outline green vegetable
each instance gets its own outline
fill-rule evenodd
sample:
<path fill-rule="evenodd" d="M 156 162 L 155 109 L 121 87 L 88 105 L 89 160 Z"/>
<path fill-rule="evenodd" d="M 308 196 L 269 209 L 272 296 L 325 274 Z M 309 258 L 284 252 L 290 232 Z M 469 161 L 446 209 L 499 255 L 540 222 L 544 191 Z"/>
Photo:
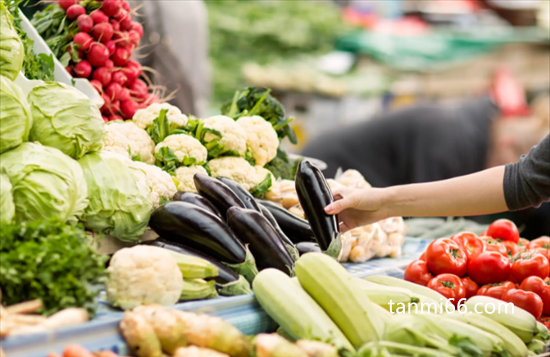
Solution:
<path fill-rule="evenodd" d="M 5 223 L 11 223 L 15 215 L 15 206 L 13 201 L 13 197 L 11 192 L 12 186 L 10 182 L 8 177 L 4 174 L 0 172 L 0 222 Z"/>
<path fill-rule="evenodd" d="M 205 299 L 214 299 L 218 297 L 218 294 L 216 290 L 216 284 L 214 280 L 208 281 L 208 282 L 202 279 L 184 279 L 183 289 L 180 297 L 180 301 L 202 300 Z"/>
<path fill-rule="evenodd" d="M 11 80 L 15 80 L 21 70 L 23 62 L 25 50 L 16 30 L 13 24 L 13 18 L 9 12 L 4 1 L 0 1 L 0 70 L 0 75 L 4 76 Z"/>
<path fill-rule="evenodd" d="M 254 188 L 251 190 L 251 194 L 256 197 L 262 197 L 268 192 L 272 185 L 272 175 L 268 173 L 264 179 Z"/>
<path fill-rule="evenodd" d="M 104 122 L 98 107 L 82 93 L 76 89 L 65 84 L 54 82 L 46 82 L 32 89 L 28 97 L 34 122 L 28 138 L 32 141 L 38 141 L 45 145 L 57 148 L 72 158 L 79 159 L 87 153 L 101 150 L 103 143 L 103 137 L 105 133 Z"/>
<path fill-rule="evenodd" d="M 279 147 L 277 150 L 277 156 L 265 165 L 264 164 L 264 168 L 270 171 L 277 178 L 285 179 L 290 180 L 294 180 L 299 162 L 301 162 L 301 160 L 292 163 L 288 157 L 287 153 L 285 152 Z"/>
<path fill-rule="evenodd" d="M 133 162 L 119 155 L 109 152 L 100 152 L 86 155 L 78 161 L 83 170 L 89 193 L 90 203 L 83 215 L 82 219 L 86 228 L 96 232 L 109 234 L 121 240 L 135 242 L 144 233 L 149 221 L 152 209 L 151 192 L 144 172 L 133 164 Z"/>
<path fill-rule="evenodd" d="M 32 119 L 30 109 L 24 94 L 20 88 L 10 80 L 4 76 L 0 76 L 0 154 L 19 145 L 23 142 L 28 140 L 29 134 L 32 124 Z"/>
<path fill-rule="evenodd" d="M 24 46 L 25 52 L 22 71 L 27 79 L 50 81 L 55 80 L 54 73 L 54 64 L 53 55 L 47 55 L 43 53 L 39 54 L 34 54 L 34 41 L 28 37 L 27 33 L 22 29 L 19 6 L 24 0 L 8 0 L 7 5 L 9 10 L 13 17 L 13 24 Z"/>
<path fill-rule="evenodd" d="M 215 277 L 219 276 L 218 268 L 211 263 L 201 258 L 179 253 L 173 251 L 169 251 L 174 258 L 177 263 L 180 270 L 184 279 L 203 279 Z"/>
<path fill-rule="evenodd" d="M 61 62 L 64 66 L 68 65 L 70 59 L 72 58 L 78 62 L 81 60 L 77 56 L 73 56 L 74 50 L 72 54 L 66 51 L 75 35 L 78 31 L 77 22 L 67 20 L 65 11 L 59 5 L 55 4 L 47 7 L 43 10 L 35 13 L 31 21 L 32 24 L 40 35 L 45 41 L 54 54 Z"/>
<path fill-rule="evenodd" d="M 454 355 L 436 349 L 416 347 L 405 344 L 386 341 L 382 341 L 378 342 L 372 342 L 362 347 L 358 353 L 358 357 L 394 357 L 404 356 L 425 357 L 454 357 Z"/>
<path fill-rule="evenodd" d="M 79 227 L 74 227 L 67 225 L 60 219 L 52 218 L 45 221 L 38 221 L 26 224 L 2 224 L 0 228 L 0 253 L 2 257 L 0 261 L 0 285 L 2 289 L 2 304 L 9 305 L 39 298 L 43 300 L 44 306 L 41 312 L 48 315 L 66 307 L 84 307 L 93 314 L 96 307 L 94 300 L 97 294 L 93 286 L 104 282 L 106 275 L 104 267 L 106 258 L 99 256 L 88 244 L 86 233 Z"/>
<path fill-rule="evenodd" d="M 57 149 L 27 142 L 14 149 L 4 153 L 0 157 L 0 166 L 9 178 L 13 187 L 12 192 L 16 210 L 15 220 L 19 223 L 41 219 L 46 219 L 53 216 L 59 217 L 62 221 L 72 221 L 80 216 L 88 204 L 87 196 L 88 192 L 81 167 L 73 160 Z"/>

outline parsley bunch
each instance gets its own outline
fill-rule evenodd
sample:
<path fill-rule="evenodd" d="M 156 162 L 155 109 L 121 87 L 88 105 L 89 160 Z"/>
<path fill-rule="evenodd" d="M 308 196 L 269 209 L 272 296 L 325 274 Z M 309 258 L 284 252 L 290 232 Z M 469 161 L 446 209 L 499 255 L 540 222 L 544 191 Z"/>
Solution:
<path fill-rule="evenodd" d="M 104 283 L 107 274 L 105 267 L 106 257 L 99 256 L 90 246 L 86 233 L 81 228 L 68 225 L 58 219 L 51 219 L 47 221 L 39 221 L 21 225 L 13 224 L 0 226 L 0 282 L 3 304 L 8 305 L 39 298 L 43 300 L 44 306 L 41 313 L 49 315 L 67 307 L 83 307 L 93 314 L 96 308 L 95 299 L 97 292 L 93 285 Z"/>

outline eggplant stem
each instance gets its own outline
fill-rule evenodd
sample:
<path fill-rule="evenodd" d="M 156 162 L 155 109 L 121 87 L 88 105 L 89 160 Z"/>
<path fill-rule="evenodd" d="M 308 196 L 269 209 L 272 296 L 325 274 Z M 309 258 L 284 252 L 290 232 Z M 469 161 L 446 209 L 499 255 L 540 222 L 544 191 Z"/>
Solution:
<path fill-rule="evenodd" d="M 339 256 L 342 248 L 342 244 L 341 235 L 339 232 L 332 240 L 329 246 L 326 251 L 323 252 L 335 259 L 338 259 Z"/>
<path fill-rule="evenodd" d="M 245 295 L 252 294 L 252 289 L 251 291 L 250 285 L 244 276 L 239 275 L 239 279 L 235 281 L 224 284 L 217 284 L 217 289 L 219 294 L 223 296 L 230 296 Z"/>
<path fill-rule="evenodd" d="M 252 283 L 255 277 L 258 273 L 258 270 L 256 266 L 255 259 L 246 244 L 246 257 L 244 262 L 239 264 L 229 264 L 224 262 L 224 264 L 233 269 L 236 273 L 244 276 L 248 282 Z"/>
<path fill-rule="evenodd" d="M 283 242 L 287 251 L 291 257 L 294 262 L 296 262 L 299 258 L 299 253 L 296 247 L 287 243 L 285 243 Z"/>

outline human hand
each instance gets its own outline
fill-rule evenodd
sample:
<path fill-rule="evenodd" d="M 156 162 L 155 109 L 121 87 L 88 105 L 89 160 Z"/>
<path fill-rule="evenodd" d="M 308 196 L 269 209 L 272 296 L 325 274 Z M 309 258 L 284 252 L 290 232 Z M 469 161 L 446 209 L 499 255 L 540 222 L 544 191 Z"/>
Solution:
<path fill-rule="evenodd" d="M 332 215 L 338 215 L 338 219 L 340 227 L 340 232 L 344 233 L 354 228 L 374 223 L 389 217 L 384 206 L 386 199 L 387 193 L 386 189 L 373 188 L 359 189 L 343 187 L 333 190 L 333 195 L 336 201 L 325 208 L 326 213 Z"/>

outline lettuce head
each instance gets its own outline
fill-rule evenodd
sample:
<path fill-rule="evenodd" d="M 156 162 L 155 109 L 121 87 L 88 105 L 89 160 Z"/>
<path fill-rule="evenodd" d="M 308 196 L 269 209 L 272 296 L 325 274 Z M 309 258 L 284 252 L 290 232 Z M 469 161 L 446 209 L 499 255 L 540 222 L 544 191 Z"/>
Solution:
<path fill-rule="evenodd" d="M 57 148 L 67 155 L 78 160 L 87 153 L 97 151 L 101 149 L 105 132 L 104 123 L 98 107 L 87 97 L 75 88 L 62 83 L 52 82 L 45 82 L 36 87 L 29 93 L 28 98 L 34 123 L 30 132 L 30 140 L 39 142 L 44 145 Z"/>
<path fill-rule="evenodd" d="M 49 218 L 55 216 L 64 221 L 75 221 L 82 214 L 88 203 L 86 182 L 81 168 L 77 162 L 56 149 L 38 144 L 26 142 L 14 149 L 0 155 L 0 170 L 4 171 L 11 182 L 13 199 L 15 206 L 15 221 L 19 223 Z"/>
<path fill-rule="evenodd" d="M 7 9 L 4 1 L 0 1 L 0 74 L 11 80 L 15 80 L 21 70 L 24 58 L 24 46 L 13 24 L 13 18 Z"/>
<path fill-rule="evenodd" d="M 86 228 L 99 233 L 108 234 L 121 240 L 133 242 L 138 241 L 148 225 L 152 209 L 151 191 L 145 173 L 130 160 L 113 152 L 102 151 L 86 155 L 79 160 L 87 183 L 90 200 L 90 204 L 86 209 L 82 218 Z"/>
<path fill-rule="evenodd" d="M 12 187 L 8 177 L 4 174 L 0 172 L 0 223 L 12 223 L 15 213 L 15 208 L 11 191 Z"/>
<path fill-rule="evenodd" d="M 28 140 L 30 129 L 32 125 L 32 120 L 28 103 L 25 96 L 20 88 L 9 79 L 0 75 L 0 154 L 15 147 Z M 2 44 L 0 48 L 4 45 Z"/>

